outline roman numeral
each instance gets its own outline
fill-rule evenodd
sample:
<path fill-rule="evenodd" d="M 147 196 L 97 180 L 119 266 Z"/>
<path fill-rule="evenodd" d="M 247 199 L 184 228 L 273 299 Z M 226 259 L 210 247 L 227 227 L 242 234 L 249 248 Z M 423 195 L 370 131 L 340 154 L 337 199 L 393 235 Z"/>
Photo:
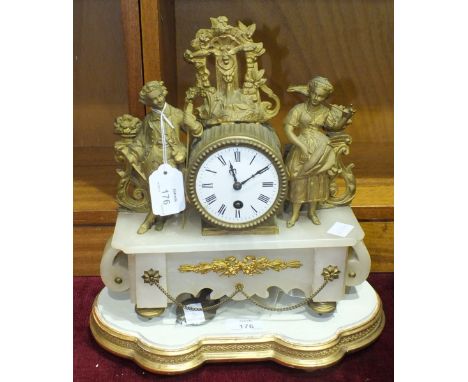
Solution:
<path fill-rule="evenodd" d="M 207 171 L 212 173 L 217 174 L 217 172 L 209 169 L 204 169 Z"/>
<path fill-rule="evenodd" d="M 208 183 L 206 184 L 202 184 L 202 188 L 213 188 L 213 183 Z"/>
<path fill-rule="evenodd" d="M 240 162 L 240 160 L 241 152 L 237 149 L 234 153 L 235 158 L 235 162 Z"/>
<path fill-rule="evenodd" d="M 237 209 L 235 211 L 235 216 L 236 218 L 240 218 L 240 211 L 241 210 Z"/>
<path fill-rule="evenodd" d="M 211 205 L 211 204 L 215 202 L 217 198 L 215 194 L 213 194 L 211 195 L 206 198 L 205 199 L 206 202 Z"/>
<path fill-rule="evenodd" d="M 258 196 L 258 200 L 259 200 L 265 203 L 269 203 L 267 202 L 271 199 L 270 198 L 262 194 L 260 194 L 259 198 Z"/>
<path fill-rule="evenodd" d="M 254 213 L 258 213 L 258 211 L 251 205 L 252 210 L 256 212 Z"/>
<path fill-rule="evenodd" d="M 262 185 L 264 187 L 273 187 L 273 182 L 263 182 Z"/>
<path fill-rule="evenodd" d="M 221 155 L 217 156 L 217 157 L 223 165 L 223 166 L 226 165 L 226 161 L 224 159 L 222 155 Z"/>
<path fill-rule="evenodd" d="M 226 207 L 225 204 L 222 204 L 218 211 L 218 214 L 223 215 L 224 215 L 225 211 L 226 211 Z"/>
<path fill-rule="evenodd" d="M 257 155 L 256 153 L 251 160 L 249 164 L 250 165 L 251 165 Z"/>

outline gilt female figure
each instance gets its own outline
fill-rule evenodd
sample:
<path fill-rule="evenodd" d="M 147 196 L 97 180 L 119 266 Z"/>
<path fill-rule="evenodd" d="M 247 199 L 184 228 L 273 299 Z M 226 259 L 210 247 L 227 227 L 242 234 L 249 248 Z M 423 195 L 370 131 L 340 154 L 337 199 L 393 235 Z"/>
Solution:
<path fill-rule="evenodd" d="M 316 212 L 318 204 L 327 202 L 330 196 L 330 175 L 336 167 L 337 155 L 329 135 L 343 130 L 345 126 L 351 122 L 351 118 L 355 111 L 352 107 L 346 107 L 327 104 L 325 101 L 334 90 L 332 85 L 325 77 L 315 77 L 305 86 L 290 87 L 288 91 L 300 92 L 308 96 L 308 100 L 294 107 L 288 114 L 284 122 L 285 135 L 293 145 L 286 159 L 286 165 L 290 181 L 289 191 L 287 197 L 292 205 L 292 215 L 287 224 L 288 228 L 294 226 L 299 217 L 301 207 L 303 203 L 309 203 L 308 212 L 309 219 L 315 224 L 321 224 Z"/>

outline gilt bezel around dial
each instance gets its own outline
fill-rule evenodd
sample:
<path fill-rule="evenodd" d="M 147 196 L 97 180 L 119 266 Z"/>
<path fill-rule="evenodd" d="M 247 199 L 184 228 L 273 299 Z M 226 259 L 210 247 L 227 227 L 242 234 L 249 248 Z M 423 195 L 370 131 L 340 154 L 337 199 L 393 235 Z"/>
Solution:
<path fill-rule="evenodd" d="M 188 173 L 187 190 L 190 201 L 201 215 L 204 220 L 219 227 L 234 230 L 241 230 L 250 228 L 258 225 L 272 217 L 281 205 L 286 195 L 287 185 L 287 177 L 281 155 L 262 142 L 246 136 L 240 137 L 229 137 L 218 140 L 209 144 L 199 152 L 193 162 L 191 162 Z M 268 158 L 275 168 L 278 179 L 278 192 L 275 200 L 267 211 L 261 215 L 249 221 L 236 223 L 234 222 L 228 222 L 218 219 L 206 210 L 197 195 L 196 184 L 197 177 L 203 163 L 210 156 L 223 149 L 237 147 L 244 146 L 260 152 Z"/>

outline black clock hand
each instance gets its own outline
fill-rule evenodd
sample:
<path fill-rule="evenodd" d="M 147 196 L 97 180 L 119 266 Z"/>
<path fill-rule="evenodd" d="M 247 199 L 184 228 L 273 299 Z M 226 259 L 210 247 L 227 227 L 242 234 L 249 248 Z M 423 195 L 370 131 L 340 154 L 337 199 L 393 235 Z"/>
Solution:
<path fill-rule="evenodd" d="M 235 184 L 236 183 L 238 182 L 235 173 L 236 175 L 236 171 L 233 167 L 232 163 L 230 162 L 229 162 L 230 164 L 230 168 L 229 173 L 233 176 Z"/>
<path fill-rule="evenodd" d="M 245 184 L 247 181 L 251 179 L 257 175 L 262 173 L 268 170 L 270 166 L 271 165 L 268 165 L 263 168 L 259 170 L 255 173 L 245 180 L 241 182 L 241 185 Z"/>

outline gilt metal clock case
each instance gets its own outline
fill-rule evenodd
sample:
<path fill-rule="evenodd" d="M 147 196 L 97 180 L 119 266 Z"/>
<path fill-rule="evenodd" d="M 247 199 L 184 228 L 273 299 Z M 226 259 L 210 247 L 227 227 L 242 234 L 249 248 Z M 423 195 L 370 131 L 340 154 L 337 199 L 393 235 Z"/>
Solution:
<path fill-rule="evenodd" d="M 276 134 L 271 127 L 258 123 L 227 123 L 208 128 L 204 133 L 200 141 L 196 144 L 191 153 L 187 176 L 187 194 L 190 201 L 205 221 L 215 226 L 229 231 L 246 230 L 258 226 L 272 218 L 282 204 L 286 195 L 287 185 L 287 177 L 280 149 L 280 143 Z"/>

